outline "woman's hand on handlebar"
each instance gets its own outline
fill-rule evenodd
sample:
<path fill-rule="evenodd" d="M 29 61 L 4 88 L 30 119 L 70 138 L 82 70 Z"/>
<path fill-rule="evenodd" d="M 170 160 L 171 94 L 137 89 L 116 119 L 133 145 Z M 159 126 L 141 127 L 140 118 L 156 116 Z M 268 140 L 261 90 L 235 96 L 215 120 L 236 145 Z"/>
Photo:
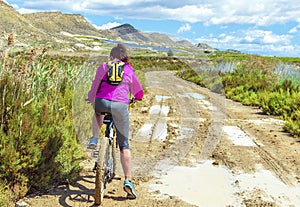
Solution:
<path fill-rule="evenodd" d="M 85 100 L 86 102 L 91 104 L 92 105 L 94 104 L 91 102 L 90 101 L 88 98 L 85 98 Z"/>
<path fill-rule="evenodd" d="M 130 100 L 130 104 L 133 104 L 141 100 L 134 98 L 136 97 L 132 97 Z"/>

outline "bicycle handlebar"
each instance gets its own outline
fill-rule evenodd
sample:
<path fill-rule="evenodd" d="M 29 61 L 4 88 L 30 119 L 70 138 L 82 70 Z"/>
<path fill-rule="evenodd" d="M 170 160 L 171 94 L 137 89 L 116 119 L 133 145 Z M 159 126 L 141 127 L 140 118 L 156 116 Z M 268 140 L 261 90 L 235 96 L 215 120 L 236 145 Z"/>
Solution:
<path fill-rule="evenodd" d="M 142 100 L 137 99 L 134 97 L 133 97 L 129 99 L 129 104 L 132 104 L 137 102 Z M 85 98 L 85 101 L 89 103 L 91 103 L 88 98 Z"/>

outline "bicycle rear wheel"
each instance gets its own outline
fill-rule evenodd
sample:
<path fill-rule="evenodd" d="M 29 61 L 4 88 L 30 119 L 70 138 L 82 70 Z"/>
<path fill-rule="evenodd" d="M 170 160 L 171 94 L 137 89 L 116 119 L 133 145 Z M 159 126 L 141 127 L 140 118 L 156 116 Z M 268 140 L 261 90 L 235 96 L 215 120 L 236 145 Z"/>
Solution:
<path fill-rule="evenodd" d="M 102 202 L 104 197 L 104 193 L 106 182 L 106 173 L 107 167 L 106 165 L 108 157 L 109 141 L 107 138 L 102 138 L 100 141 L 99 152 L 97 165 L 96 169 L 95 186 L 94 197 L 96 206 L 97 205 L 101 205 Z"/>

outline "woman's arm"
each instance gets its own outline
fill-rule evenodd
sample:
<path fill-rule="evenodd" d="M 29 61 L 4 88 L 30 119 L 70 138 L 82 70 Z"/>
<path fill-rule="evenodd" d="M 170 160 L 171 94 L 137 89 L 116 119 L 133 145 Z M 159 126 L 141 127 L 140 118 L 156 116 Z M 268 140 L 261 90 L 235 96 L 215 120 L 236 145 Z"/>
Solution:
<path fill-rule="evenodd" d="M 135 98 L 135 99 L 140 100 L 143 98 L 144 92 L 142 86 L 138 80 L 138 79 L 135 73 L 133 73 L 132 80 L 131 88 L 131 92 Z"/>
<path fill-rule="evenodd" d="M 94 101 L 100 85 L 104 74 L 103 75 L 104 71 L 104 64 L 100 65 L 96 72 L 94 79 L 92 83 L 90 91 L 88 93 L 88 98 L 91 103 L 95 102 Z"/>

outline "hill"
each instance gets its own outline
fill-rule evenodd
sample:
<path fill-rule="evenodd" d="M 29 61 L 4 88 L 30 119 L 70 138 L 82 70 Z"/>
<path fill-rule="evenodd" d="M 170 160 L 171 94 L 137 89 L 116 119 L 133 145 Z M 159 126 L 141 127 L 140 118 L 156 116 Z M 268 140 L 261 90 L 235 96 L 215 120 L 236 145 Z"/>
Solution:
<path fill-rule="evenodd" d="M 160 46 L 171 47 L 175 47 L 188 48 L 195 47 L 194 45 L 187 41 L 173 41 L 168 35 L 155 32 L 156 33 L 148 33 L 142 32 L 134 28 L 132 25 L 128 24 L 124 24 L 110 29 L 110 31 L 121 39 L 121 40 L 135 42 L 151 45 Z"/>
<path fill-rule="evenodd" d="M 99 34 L 98 30 L 87 21 L 82 15 L 78 14 L 64 14 L 60 12 L 39 12 L 37 13 L 25 14 L 24 17 L 29 21 L 36 27 L 50 34 L 58 34 L 69 33 L 75 35 L 99 35 Z"/>
<path fill-rule="evenodd" d="M 15 9 L 2 1 L 0 1 L 0 12 L 1 16 L 0 21 L 0 29 L 2 32 L 0 40 L 4 46 L 8 36 L 12 33 L 14 34 L 15 42 L 16 44 L 23 45 L 35 45 L 35 43 L 44 39 L 48 39 L 49 40 L 53 39 L 52 37 L 46 34 L 41 30 L 40 29 L 33 26 L 29 20 L 18 12 L 14 10 Z"/>
<path fill-rule="evenodd" d="M 152 33 L 148 34 L 145 34 L 149 36 L 150 41 L 157 45 L 164 46 L 172 46 L 174 47 L 179 46 L 181 45 L 177 45 L 177 43 L 173 41 L 170 37 L 164 34 L 158 33 Z"/>
<path fill-rule="evenodd" d="M 132 26 L 133 25 L 128 24 L 124 24 L 110 29 L 110 31 L 118 36 L 121 40 L 137 42 L 141 42 L 146 43 L 144 42 L 149 42 L 149 39 L 139 31 Z"/>

